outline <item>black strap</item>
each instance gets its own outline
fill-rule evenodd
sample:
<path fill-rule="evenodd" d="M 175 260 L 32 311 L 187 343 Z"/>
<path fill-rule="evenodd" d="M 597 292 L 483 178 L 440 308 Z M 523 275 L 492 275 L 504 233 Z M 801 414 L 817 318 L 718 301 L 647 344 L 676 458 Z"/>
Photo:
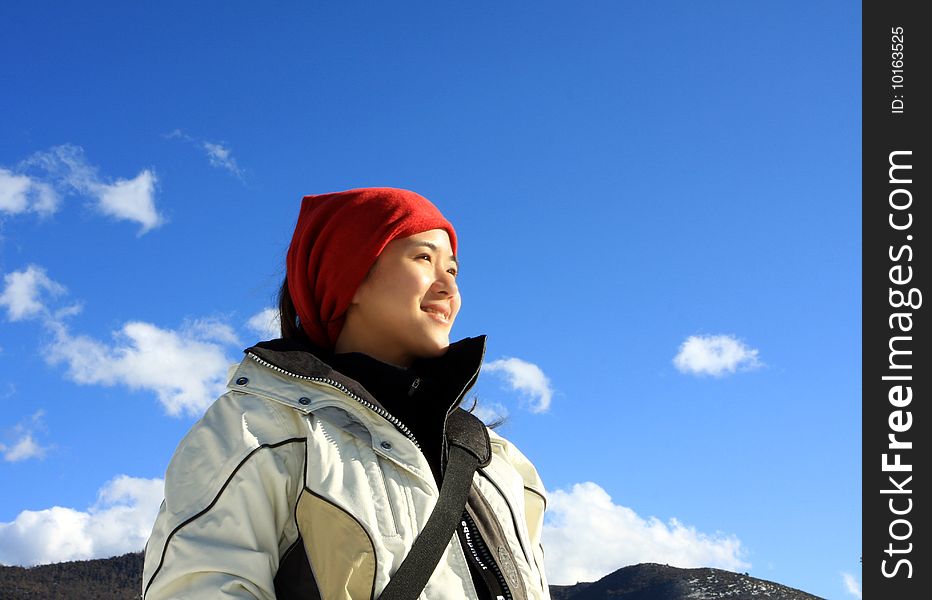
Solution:
<path fill-rule="evenodd" d="M 488 433 L 484 425 L 478 418 L 464 410 L 458 409 L 448 416 L 445 429 L 448 450 L 446 467 L 437 502 L 427 522 L 407 555 L 381 594 L 378 600 L 416 600 L 426 585 L 454 534 L 464 509 L 475 471 L 490 462 L 491 452 Z"/>

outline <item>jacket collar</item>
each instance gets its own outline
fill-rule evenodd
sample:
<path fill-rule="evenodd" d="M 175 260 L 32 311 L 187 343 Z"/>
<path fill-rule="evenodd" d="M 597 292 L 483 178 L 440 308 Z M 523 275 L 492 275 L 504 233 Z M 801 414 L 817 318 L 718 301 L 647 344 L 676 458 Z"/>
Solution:
<path fill-rule="evenodd" d="M 448 413 L 458 406 L 467 392 L 476 382 L 485 352 L 486 335 L 462 339 L 450 345 L 445 353 L 439 357 L 417 360 L 409 370 L 416 377 L 426 380 L 436 395 L 450 403 L 446 407 Z M 354 394 L 382 408 L 380 403 L 362 384 L 333 368 L 327 361 L 333 355 L 301 338 L 266 340 L 246 349 L 246 353 L 252 354 L 284 371 L 298 376 L 332 380 L 338 383 Z"/>

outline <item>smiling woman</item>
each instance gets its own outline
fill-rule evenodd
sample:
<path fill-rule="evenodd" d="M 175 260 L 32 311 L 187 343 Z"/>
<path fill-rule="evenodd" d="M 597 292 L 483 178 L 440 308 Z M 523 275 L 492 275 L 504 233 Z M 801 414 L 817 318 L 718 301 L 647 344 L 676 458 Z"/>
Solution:
<path fill-rule="evenodd" d="M 166 496 L 146 549 L 143 595 L 147 599 L 189 597 L 360 599 L 413 597 L 541 600 L 549 597 L 540 542 L 544 505 L 543 486 L 533 466 L 517 449 L 458 406 L 480 373 L 485 336 L 450 343 L 450 332 L 461 306 L 455 230 L 434 205 L 417 193 L 391 188 L 366 188 L 304 198 L 287 259 L 287 273 L 280 294 L 282 338 L 255 344 L 231 375 L 227 391 L 184 438 L 171 461 L 165 481 Z"/>

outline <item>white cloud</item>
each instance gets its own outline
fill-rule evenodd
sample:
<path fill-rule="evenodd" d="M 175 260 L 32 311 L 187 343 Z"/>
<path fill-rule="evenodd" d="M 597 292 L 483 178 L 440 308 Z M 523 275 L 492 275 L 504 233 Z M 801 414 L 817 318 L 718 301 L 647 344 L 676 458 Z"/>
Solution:
<path fill-rule="evenodd" d="M 163 223 L 163 219 L 156 210 L 154 199 L 155 185 L 157 180 L 155 174 L 149 170 L 144 170 L 131 180 L 119 180 L 112 184 L 100 184 L 93 189 L 98 201 L 97 209 L 104 214 L 118 219 L 134 221 L 141 225 L 140 235 Z"/>
<path fill-rule="evenodd" d="M 60 284 L 50 279 L 42 267 L 35 265 L 30 265 L 23 271 L 17 271 L 9 273 L 4 276 L 4 288 L 0 298 L 0 306 L 6 308 L 8 321 L 18 321 L 48 314 L 48 309 L 40 298 L 45 294 L 56 296 L 64 292 L 65 288 Z"/>
<path fill-rule="evenodd" d="M 77 383 L 110 386 L 120 384 L 135 390 L 154 391 L 168 414 L 175 416 L 182 414 L 198 415 L 217 397 L 224 392 L 227 368 L 232 361 L 226 356 L 226 344 L 236 339 L 229 327 L 215 321 L 198 321 L 180 330 L 162 329 L 150 323 L 140 322 L 127 322 L 120 331 L 113 334 L 114 341 L 109 344 L 81 335 L 73 336 L 63 323 L 49 323 L 56 339 L 47 349 L 47 360 L 53 364 L 65 363 L 68 368 L 67 376 Z"/>
<path fill-rule="evenodd" d="M 536 365 L 517 358 L 509 357 L 483 364 L 483 368 L 490 372 L 494 372 L 502 374 L 510 385 L 511 389 L 520 391 L 529 402 L 529 411 L 536 413 L 543 413 L 549 409 L 553 394 L 553 390 L 549 380 L 542 370 Z"/>
<path fill-rule="evenodd" d="M 279 310 L 269 307 L 250 317 L 246 324 L 248 328 L 256 333 L 263 339 L 275 339 L 281 337 L 280 320 Z"/>
<path fill-rule="evenodd" d="M 39 410 L 22 422 L 12 428 L 10 437 L 15 441 L 9 444 L 0 443 L 0 453 L 6 462 L 17 462 L 33 458 L 43 458 L 49 448 L 38 443 L 34 436 L 36 429 L 44 429 L 43 419 L 44 415 L 44 410 Z"/>
<path fill-rule="evenodd" d="M 227 170 L 238 177 L 242 178 L 243 173 L 232 154 L 232 150 L 227 146 L 222 143 L 214 143 L 205 141 L 202 145 L 207 154 L 210 164 L 213 166 Z"/>
<path fill-rule="evenodd" d="M 241 344 L 233 329 L 215 317 L 189 320 L 178 330 L 164 329 L 146 322 L 129 322 L 113 335 L 113 342 L 107 343 L 86 336 L 72 334 L 64 320 L 79 310 L 79 306 L 70 306 L 53 311 L 40 300 L 43 293 L 56 295 L 64 292 L 64 287 L 50 279 L 41 267 L 32 264 L 25 270 L 5 275 L 5 287 L 0 297 L 0 306 L 7 308 L 8 319 L 12 321 L 41 317 L 43 326 L 53 334 L 53 341 L 45 348 L 46 360 L 53 365 L 63 363 L 68 367 L 67 376 L 79 384 L 124 385 L 130 388 L 154 391 L 169 415 L 199 414 L 224 391 L 227 368 L 232 361 L 226 355 L 227 347 Z M 29 450 L 29 440 L 24 437 L 21 452 Z"/>
<path fill-rule="evenodd" d="M 0 564 L 29 566 L 66 561 L 102 558 L 142 550 L 150 533 L 163 496 L 164 482 L 160 479 L 144 479 L 120 475 L 106 484 L 99 492 L 97 501 L 85 511 L 57 506 L 39 511 L 22 511 L 12 522 L 0 523 Z"/>
<path fill-rule="evenodd" d="M 231 326 L 216 318 L 201 318 L 187 321 L 183 326 L 182 329 L 186 336 L 200 340 L 216 342 L 221 344 L 236 345 L 242 344 Z"/>
<path fill-rule="evenodd" d="M 746 570 L 750 565 L 741 559 L 745 552 L 740 541 L 732 535 L 705 534 L 672 518 L 667 524 L 653 517 L 642 518 L 629 508 L 613 503 L 611 498 L 598 484 L 587 482 L 574 485 L 570 491 L 550 492 L 543 534 L 546 570 L 551 584 L 571 584 L 583 581 L 594 581 L 624 566 L 646 562 L 654 562 L 683 568 L 712 567 L 738 571 Z"/>
<path fill-rule="evenodd" d="M 71 145 L 60 145 L 52 148 L 48 151 L 34 154 L 21 164 L 24 168 L 42 171 L 45 182 L 33 177 L 30 181 L 38 186 L 40 200 L 35 205 L 37 210 L 53 211 L 58 202 L 53 187 L 92 199 L 92 206 L 100 213 L 117 219 L 135 222 L 141 225 L 140 235 L 164 223 L 164 218 L 158 213 L 155 203 L 155 188 L 158 180 L 153 170 L 145 169 L 132 179 L 118 179 L 110 183 L 99 175 L 96 168 L 86 161 L 82 147 Z"/>
<path fill-rule="evenodd" d="M 19 439 L 10 446 L 0 443 L 0 453 L 2 453 L 4 460 L 8 462 L 17 462 L 32 458 L 43 458 L 47 449 L 39 445 L 34 439 L 32 433 L 28 431 L 20 435 Z"/>
<path fill-rule="evenodd" d="M 40 171 L 51 181 L 62 187 L 74 192 L 87 192 L 100 181 L 95 168 L 86 161 L 83 149 L 78 146 L 65 144 L 56 146 L 44 152 L 37 152 L 22 162 L 22 166 L 28 168 L 34 168 Z"/>
<path fill-rule="evenodd" d="M 673 360 L 674 365 L 680 372 L 690 374 L 720 376 L 726 373 L 734 373 L 739 369 L 747 370 L 760 367 L 762 364 L 758 357 L 760 351 L 749 347 L 734 337 L 727 335 L 689 336 L 681 345 L 678 353 Z"/>
<path fill-rule="evenodd" d="M 844 584 L 847 592 L 854 596 L 860 600 L 862 597 L 862 593 L 860 585 L 857 579 L 849 573 L 843 572 L 842 575 Z"/>
<path fill-rule="evenodd" d="M 17 214 L 25 212 L 34 212 L 44 216 L 54 213 L 59 205 L 59 197 L 53 188 L 46 183 L 34 179 L 28 176 L 16 173 L 0 167 L 0 213 Z"/>
<path fill-rule="evenodd" d="M 233 155 L 232 149 L 224 142 L 213 142 L 199 139 L 186 133 L 180 129 L 176 129 L 163 136 L 168 139 L 181 139 L 199 148 L 205 152 L 211 166 L 223 169 L 228 171 L 242 180 L 245 172 L 241 169 Z"/>
<path fill-rule="evenodd" d="M 32 181 L 28 176 L 16 175 L 6 169 L 0 168 L 0 210 L 12 214 L 18 214 L 27 210 L 29 203 L 27 194 L 32 185 Z"/>

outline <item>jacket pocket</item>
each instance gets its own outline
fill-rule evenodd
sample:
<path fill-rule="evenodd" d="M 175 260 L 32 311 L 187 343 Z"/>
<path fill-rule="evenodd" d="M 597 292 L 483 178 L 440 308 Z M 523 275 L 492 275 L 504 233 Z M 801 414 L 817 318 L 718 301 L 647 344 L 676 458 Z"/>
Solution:
<path fill-rule="evenodd" d="M 393 468 L 390 462 L 380 457 L 370 449 L 365 461 L 365 470 L 372 493 L 372 503 L 380 535 L 387 537 L 399 536 L 399 520 L 398 516 L 399 506 L 406 506 L 406 498 L 403 491 L 399 494 L 397 485 L 393 485 L 390 476 L 385 472 Z M 398 481 L 396 476 L 394 481 Z"/>

